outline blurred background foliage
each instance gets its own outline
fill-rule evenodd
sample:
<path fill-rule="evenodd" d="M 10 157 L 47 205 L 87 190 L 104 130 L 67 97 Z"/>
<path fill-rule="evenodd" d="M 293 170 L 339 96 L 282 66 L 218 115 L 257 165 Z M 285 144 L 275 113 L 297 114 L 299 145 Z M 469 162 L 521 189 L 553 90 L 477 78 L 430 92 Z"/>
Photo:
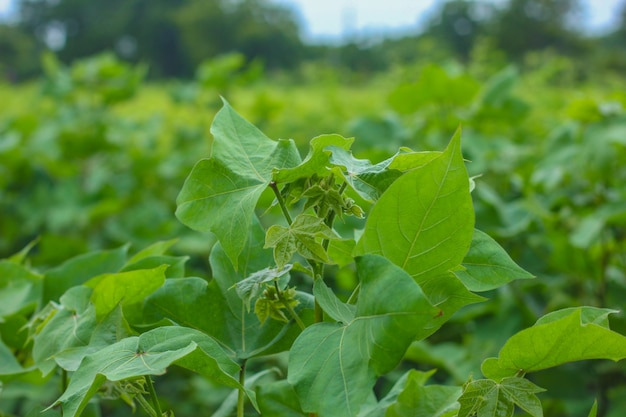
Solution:
<path fill-rule="evenodd" d="M 576 24 L 581 9 L 575 0 L 511 0 L 496 7 L 489 1 L 445 1 L 419 34 L 373 39 L 361 38 L 334 45 L 303 43 L 297 19 L 289 10 L 263 0 L 61 0 L 55 1 L 21 0 L 16 21 L 0 25 L 0 233 L 0 259 L 14 254 L 31 242 L 38 242 L 28 258 L 32 268 L 44 272 L 84 252 L 122 247 L 129 242 L 134 252 L 156 241 L 176 238 L 175 255 L 191 255 L 187 274 L 211 278 L 207 258 L 215 239 L 186 229 L 174 217 L 176 196 L 195 161 L 211 153 L 210 123 L 223 97 L 271 138 L 293 137 L 305 155 L 310 138 L 332 132 L 355 138 L 355 156 L 379 162 L 402 145 L 417 150 L 442 150 L 460 123 L 463 128 L 463 150 L 477 187 L 473 191 L 477 227 L 493 236 L 537 280 L 517 282 L 489 294 L 490 302 L 464 309 L 433 338 L 410 347 L 405 365 L 425 369 L 438 368 L 437 381 L 462 384 L 470 374 L 479 375 L 481 359 L 496 354 L 505 339 L 549 311 L 583 304 L 624 310 L 626 297 L 626 4 L 622 8 L 620 25 L 614 32 L 594 37 L 586 36 Z M 626 411 L 626 366 L 622 363 L 590 363 L 570 365 L 536 377 L 535 382 L 549 391 L 546 416 L 586 416 L 594 397 L 599 400 L 598 416 L 621 417 Z M 227 394 L 178 370 L 158 389 L 182 416 L 197 415 L 198 409 L 218 408 Z M 24 415 L 55 392 L 58 379 L 39 381 L 32 376 L 6 385 L 0 393 L 0 415 Z M 352 265 L 329 270 L 327 279 L 350 289 L 355 278 Z M 18 323 L 10 317 L 0 317 L 0 340 L 15 351 L 20 347 L 9 335 Z M 285 366 L 283 356 L 251 363 L 251 370 Z M 612 328 L 626 335 L 626 319 L 622 313 L 613 319 Z M 129 410 L 112 401 L 106 415 L 126 415 Z M 382 394 L 390 382 L 382 380 L 377 388 Z"/>

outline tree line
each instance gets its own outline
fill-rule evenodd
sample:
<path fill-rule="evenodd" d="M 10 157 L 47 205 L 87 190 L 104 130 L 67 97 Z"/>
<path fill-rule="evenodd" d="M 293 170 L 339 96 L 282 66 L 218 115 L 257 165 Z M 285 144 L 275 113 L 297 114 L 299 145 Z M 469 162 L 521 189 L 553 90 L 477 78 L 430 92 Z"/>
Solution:
<path fill-rule="evenodd" d="M 510 0 L 499 7 L 488 1 L 451 0 L 443 2 L 423 27 L 403 36 L 389 37 L 376 42 L 365 36 L 357 36 L 339 45 L 310 45 L 302 41 L 300 23 L 290 8 L 264 0 L 18 0 L 17 14 L 10 23 L 0 24 L 0 70 L 8 80 L 22 80 L 40 73 L 39 55 L 43 50 L 52 49 L 62 62 L 67 62 L 105 51 L 114 51 L 122 60 L 149 63 L 151 78 L 191 77 L 202 61 L 224 53 L 237 52 L 243 54 L 248 62 L 261 62 L 269 70 L 294 70 L 306 61 L 322 61 L 348 70 L 369 73 L 386 69 L 397 63 L 411 62 L 421 50 L 418 45 L 431 44 L 430 50 L 463 61 L 468 61 L 478 45 L 488 45 L 488 49 L 499 52 L 507 61 L 521 60 L 528 52 L 547 49 L 587 62 L 591 59 L 606 67 L 618 70 L 626 69 L 626 60 L 623 53 L 626 46 L 626 1 L 621 8 L 621 25 L 611 33 L 598 37 L 585 36 L 580 24 L 582 12 L 579 0 Z"/>

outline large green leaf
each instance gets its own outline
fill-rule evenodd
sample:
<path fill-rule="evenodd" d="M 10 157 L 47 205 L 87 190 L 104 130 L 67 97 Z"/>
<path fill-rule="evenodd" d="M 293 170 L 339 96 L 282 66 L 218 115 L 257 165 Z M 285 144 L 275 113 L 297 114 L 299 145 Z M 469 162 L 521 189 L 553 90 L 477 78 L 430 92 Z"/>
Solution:
<path fill-rule="evenodd" d="M 256 220 L 250 232 L 250 237 L 238 260 L 239 268 L 236 272 L 232 264 L 219 244 L 214 247 L 210 259 L 214 279 L 209 282 L 200 278 L 179 278 L 166 280 L 165 285 L 146 299 L 145 313 L 147 321 L 157 321 L 165 317 L 178 324 L 200 330 L 220 341 L 234 358 L 244 359 L 262 354 L 272 353 L 287 349 L 300 331 L 297 326 L 271 320 L 261 326 L 255 314 L 247 310 L 247 303 L 236 293 L 236 284 L 255 273 L 273 265 L 272 251 L 263 248 L 265 233 Z M 301 303 L 296 310 L 301 313 L 304 308 L 311 308 L 311 297 L 299 292 L 298 298 Z"/>
<path fill-rule="evenodd" d="M 225 102 L 224 107 L 217 113 L 211 128 L 214 139 L 211 159 L 202 159 L 197 163 L 186 180 L 178 196 L 176 215 L 182 223 L 196 230 L 214 232 L 236 269 L 238 256 L 245 247 L 247 240 L 247 232 L 253 221 L 254 209 L 261 194 L 271 181 L 273 169 L 296 166 L 301 160 L 293 140 L 273 141 L 240 116 Z"/>
<path fill-rule="evenodd" d="M 170 365 L 176 365 L 189 369 L 224 385 L 236 388 L 240 386 L 234 376 L 241 368 L 230 359 L 214 340 L 203 333 L 187 328 L 174 326 L 172 327 L 160 327 L 136 337 L 129 337 L 85 357 L 71 378 L 69 386 L 63 394 L 53 405 L 62 404 L 64 417 L 78 416 L 85 407 L 89 400 L 106 380 L 117 381 L 149 375 L 162 375 Z"/>
<path fill-rule="evenodd" d="M 530 328 L 521 331 L 510 338 L 501 349 L 498 358 L 490 358 L 484 361 L 481 368 L 484 375 L 489 378 L 496 380 L 523 372 L 530 372 L 542 370 L 570 362 L 593 359 L 607 359 L 618 361 L 626 358 L 626 337 L 609 329 L 605 309 L 595 309 L 591 307 L 566 309 L 567 314 L 559 313 L 539 322 Z"/>
<path fill-rule="evenodd" d="M 440 156 L 420 168 L 408 172 L 394 182 L 381 197 L 372 210 L 366 223 L 365 230 L 355 249 L 357 255 L 372 253 L 382 255 L 401 267 L 417 280 L 425 276 L 435 276 L 446 272 L 460 264 L 465 256 L 470 246 L 473 232 L 474 216 L 469 188 L 469 179 L 460 150 L 460 130 L 455 134 L 447 148 Z"/>
<path fill-rule="evenodd" d="M 333 146 L 339 149 L 349 149 L 354 140 L 352 137 L 348 139 L 336 134 L 329 134 L 315 137 L 310 142 L 310 148 L 308 153 L 302 163 L 295 167 L 291 168 L 275 169 L 273 173 L 273 180 L 279 184 L 290 183 L 302 178 L 308 178 L 315 175 L 324 176 L 330 173 L 328 169 L 329 163 L 330 150 L 324 149 L 328 146 Z"/>
<path fill-rule="evenodd" d="M 479 417 L 512 417 L 515 409 L 515 404 L 534 417 L 543 417 L 543 410 L 540 401 L 535 394 L 545 390 L 522 378 L 512 377 L 503 379 L 500 383 L 490 380 L 483 379 L 469 382 L 466 386 L 459 400 L 461 406 L 457 417 L 470 417 L 475 415 Z"/>
<path fill-rule="evenodd" d="M 464 270 L 455 271 L 456 275 L 470 291 L 488 291 L 499 287 L 517 279 L 529 279 L 534 278 L 534 276 L 518 266 L 498 243 L 485 233 L 479 230 L 474 230 L 473 240 L 470 249 L 463 261 Z"/>
<path fill-rule="evenodd" d="M 272 383 L 257 386 L 257 396 L 259 408 L 263 417 L 305 417 L 309 415 L 304 413 L 301 409 L 297 396 L 292 386 L 287 381 L 283 380 Z"/>
<path fill-rule="evenodd" d="M 325 417 L 339 416 L 344 417 L 356 416 L 363 401 L 369 397 L 377 376 L 388 372 L 396 366 L 418 331 L 426 325 L 437 312 L 430 304 L 418 285 L 401 269 L 380 256 L 365 256 L 357 260 L 357 271 L 362 284 L 354 318 L 346 323 L 317 323 L 307 328 L 298 338 L 290 351 L 288 380 L 295 388 L 304 411 L 316 412 Z"/>

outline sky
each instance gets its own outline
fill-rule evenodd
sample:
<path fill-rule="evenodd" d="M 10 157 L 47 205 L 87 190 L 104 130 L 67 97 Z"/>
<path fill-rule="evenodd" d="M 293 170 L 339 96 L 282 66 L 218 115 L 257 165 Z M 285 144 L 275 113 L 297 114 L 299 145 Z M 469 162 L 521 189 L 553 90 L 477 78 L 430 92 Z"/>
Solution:
<path fill-rule="evenodd" d="M 381 33 L 413 27 L 426 21 L 428 16 L 438 6 L 442 4 L 444 0 L 272 0 L 273 2 L 288 5 L 296 10 L 302 21 L 304 28 L 303 39 L 311 41 L 339 41 L 352 34 L 367 32 Z M 584 29 L 590 33 L 600 33 L 609 30 L 617 24 L 619 6 L 626 0 L 581 0 L 586 15 L 583 22 Z M 504 0 L 494 0 L 494 3 L 502 3 Z"/>
<path fill-rule="evenodd" d="M 275 3 L 285 4 L 295 9 L 301 20 L 304 39 L 310 41 L 340 41 L 351 35 L 367 32 L 386 33 L 414 27 L 426 21 L 428 16 L 444 0 L 269 0 Z M 581 0 L 585 9 L 586 13 L 583 23 L 584 28 L 591 33 L 601 33 L 616 25 L 619 7 L 625 0 Z M 15 0 L 0 0 L 0 16 L 5 18 Z M 493 0 L 497 3 L 505 0 Z"/>

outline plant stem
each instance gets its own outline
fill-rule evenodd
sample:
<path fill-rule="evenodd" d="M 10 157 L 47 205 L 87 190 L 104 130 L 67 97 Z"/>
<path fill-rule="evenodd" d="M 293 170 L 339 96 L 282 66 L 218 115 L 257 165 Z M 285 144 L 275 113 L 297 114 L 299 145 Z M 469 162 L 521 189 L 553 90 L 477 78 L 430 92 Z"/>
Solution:
<path fill-rule="evenodd" d="M 237 412 L 237 417 L 244 417 L 244 406 L 245 394 L 244 390 L 245 378 L 246 360 L 244 359 L 242 363 L 239 378 L 239 382 L 241 386 L 238 393 Z"/>
<path fill-rule="evenodd" d="M 284 298 L 282 292 L 278 286 L 278 285 L 277 281 L 274 281 L 275 288 L 277 292 L 277 295 L 279 299 L 285 307 L 301 329 L 302 330 L 303 330 L 307 327 L 304 323 L 294 310 Z"/>
<path fill-rule="evenodd" d="M 292 219 L 290 215 L 286 206 L 286 204 L 281 194 L 275 181 L 271 181 L 269 185 L 270 187 L 273 191 L 276 197 L 280 207 L 287 222 L 290 226 L 292 223 Z"/>
<path fill-rule="evenodd" d="M 157 416 L 161 417 L 163 413 L 162 412 L 154 386 L 152 381 L 149 375 L 145 375 L 144 377 L 146 382 L 147 387 L 150 394 L 151 400 L 155 411 Z"/>

